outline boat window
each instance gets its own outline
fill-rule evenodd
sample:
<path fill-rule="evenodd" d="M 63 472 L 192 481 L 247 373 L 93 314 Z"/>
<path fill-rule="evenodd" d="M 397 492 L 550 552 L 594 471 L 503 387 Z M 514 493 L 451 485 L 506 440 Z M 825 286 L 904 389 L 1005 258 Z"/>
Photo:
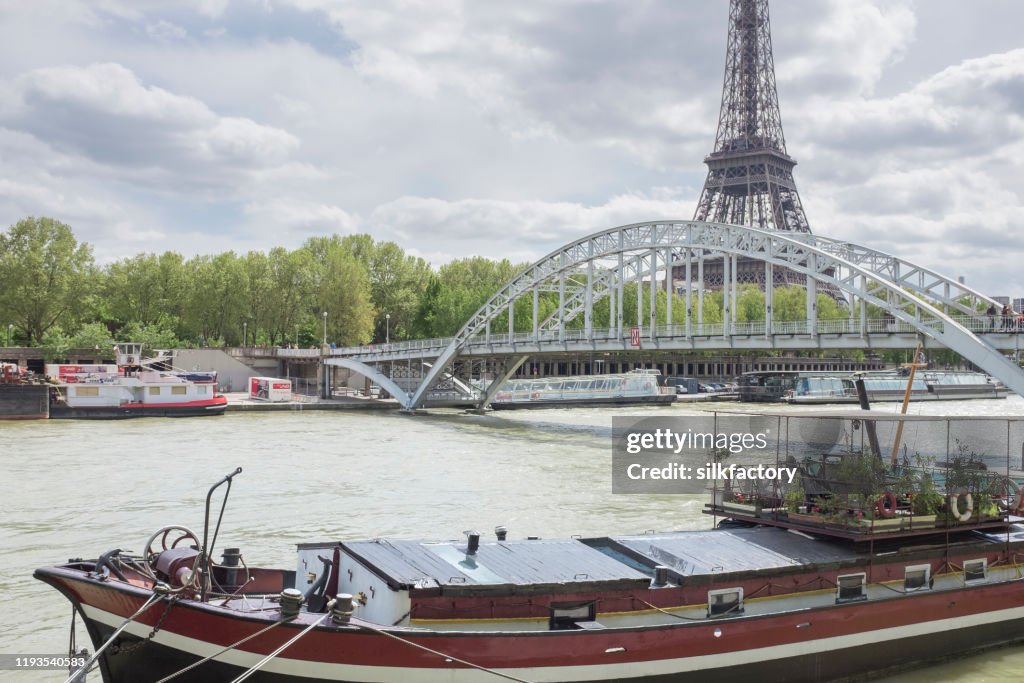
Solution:
<path fill-rule="evenodd" d="M 152 396 L 156 396 L 160 395 L 161 391 L 161 387 L 156 386 L 148 387 L 148 394 Z"/>
<path fill-rule="evenodd" d="M 743 612 L 743 588 L 734 588 L 714 590 L 708 592 L 708 616 L 713 617 L 723 615 L 735 615 Z"/>
<path fill-rule="evenodd" d="M 596 602 L 591 601 L 587 602 L 561 603 L 550 603 L 550 613 L 549 626 L 550 630 L 568 630 L 585 628 L 581 623 L 592 623 L 596 621 Z"/>
<path fill-rule="evenodd" d="M 185 395 L 187 392 L 187 386 L 171 386 L 171 395 Z"/>
<path fill-rule="evenodd" d="M 859 573 L 857 574 L 845 575 L 837 577 L 837 603 L 866 600 L 867 596 L 865 591 L 866 579 L 866 573 Z"/>
<path fill-rule="evenodd" d="M 209 391 L 210 387 L 201 385 L 197 387 L 198 394 L 201 395 L 205 395 L 209 393 Z"/>
<path fill-rule="evenodd" d="M 80 386 L 75 388 L 75 395 L 78 397 L 99 397 L 99 387 L 88 387 Z"/>
<path fill-rule="evenodd" d="M 965 583 L 981 582 L 986 580 L 987 576 L 987 559 L 980 559 L 968 561 L 964 563 L 964 577 Z"/>
<path fill-rule="evenodd" d="M 930 565 L 914 565 L 905 568 L 904 591 L 909 592 L 919 590 L 925 590 L 930 588 L 929 580 L 930 574 Z"/>

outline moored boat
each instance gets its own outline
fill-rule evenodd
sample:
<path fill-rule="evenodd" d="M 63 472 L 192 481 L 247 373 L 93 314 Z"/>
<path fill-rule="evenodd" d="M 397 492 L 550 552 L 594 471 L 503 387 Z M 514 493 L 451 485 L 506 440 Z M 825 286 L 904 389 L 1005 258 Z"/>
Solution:
<path fill-rule="evenodd" d="M 654 404 L 668 404 L 674 402 L 677 396 L 675 387 L 664 387 L 660 385 L 658 373 L 645 371 L 632 371 L 628 373 L 533 379 L 518 379 L 507 381 L 495 395 L 490 407 L 496 410 L 534 408 L 600 406 Z"/>
<path fill-rule="evenodd" d="M 893 402 L 902 401 L 907 390 L 908 376 L 898 371 L 881 371 L 857 373 L 782 371 L 760 371 L 746 373 L 739 378 L 739 397 L 741 401 L 767 402 L 780 401 L 797 404 L 857 404 L 858 400 L 855 384 L 857 378 L 863 379 L 868 398 L 872 402 Z M 964 400 L 1006 398 L 1008 388 L 981 372 L 968 372 L 923 370 L 917 372 L 910 384 L 910 397 L 911 401 Z"/>
<path fill-rule="evenodd" d="M 88 365 L 51 364 L 45 369 L 52 382 L 49 417 L 53 419 L 69 418 L 80 419 L 115 419 L 135 417 L 177 417 L 223 414 L 227 406 L 227 398 L 217 393 L 216 372 L 182 372 L 167 368 L 168 357 L 143 358 L 141 344 L 122 343 L 115 346 L 116 364 Z"/>
<path fill-rule="evenodd" d="M 977 475 L 982 462 L 954 462 L 937 478 L 933 469 L 882 474 L 877 483 L 901 492 L 865 502 L 835 487 L 828 514 L 819 510 L 833 462 L 801 464 L 804 480 L 798 500 L 765 497 L 716 496 L 706 511 L 749 527 L 563 539 L 511 538 L 499 527 L 492 540 L 470 531 L 460 540 L 333 539 L 299 545 L 293 569 L 260 568 L 236 548 L 224 549 L 221 563 L 212 562 L 219 525 L 210 525 L 211 488 L 202 535 L 177 525 L 157 529 L 138 556 L 119 551 L 36 570 L 36 576 L 68 596 L 85 623 L 106 683 L 177 681 L 315 681 L 386 682 L 511 680 L 532 682 L 581 681 L 825 681 L 873 672 L 1024 639 L 1024 581 L 1020 573 L 1024 544 L 1020 489 L 999 475 Z M 944 524 L 899 489 L 910 481 L 946 486 L 932 503 L 946 510 Z"/>
<path fill-rule="evenodd" d="M 49 389 L 45 384 L 35 381 L 16 364 L 0 362 L 0 420 L 46 419 L 49 415 Z"/>

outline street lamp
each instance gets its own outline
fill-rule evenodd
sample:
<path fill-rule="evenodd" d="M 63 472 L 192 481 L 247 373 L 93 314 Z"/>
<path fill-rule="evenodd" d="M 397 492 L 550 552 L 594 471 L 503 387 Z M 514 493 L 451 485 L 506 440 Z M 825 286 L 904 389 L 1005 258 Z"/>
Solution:
<path fill-rule="evenodd" d="M 297 322 L 295 325 L 295 348 L 297 349 L 299 346 L 299 325 Z"/>
<path fill-rule="evenodd" d="M 389 334 L 390 314 L 386 314 L 386 344 L 389 344 Z"/>
<path fill-rule="evenodd" d="M 243 340 L 242 346 L 245 347 L 247 343 L 247 321 L 243 321 Z"/>
<path fill-rule="evenodd" d="M 6 346 L 10 348 L 11 337 L 13 326 L 13 324 L 8 324 L 7 327 L 7 337 Z"/>
<path fill-rule="evenodd" d="M 323 311 L 322 315 L 323 317 L 323 345 L 326 346 L 327 342 L 327 318 L 328 314 L 327 311 Z"/>

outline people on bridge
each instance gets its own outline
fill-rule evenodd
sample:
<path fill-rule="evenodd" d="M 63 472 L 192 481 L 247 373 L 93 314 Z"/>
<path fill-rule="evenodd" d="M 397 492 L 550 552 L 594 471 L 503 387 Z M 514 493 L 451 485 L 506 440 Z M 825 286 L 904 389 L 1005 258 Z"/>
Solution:
<path fill-rule="evenodd" d="M 990 323 L 989 329 L 994 331 L 996 318 L 998 311 L 994 303 L 988 307 L 986 313 L 989 319 Z"/>
<path fill-rule="evenodd" d="M 1016 314 L 1012 307 L 1008 304 L 1004 304 L 1002 308 L 1002 318 L 1001 329 L 1012 329 L 1016 320 Z"/>

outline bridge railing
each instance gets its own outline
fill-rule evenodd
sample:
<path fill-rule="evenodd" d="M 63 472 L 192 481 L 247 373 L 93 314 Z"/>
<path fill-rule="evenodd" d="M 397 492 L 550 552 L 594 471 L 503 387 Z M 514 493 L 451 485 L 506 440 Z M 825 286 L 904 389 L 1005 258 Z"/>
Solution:
<path fill-rule="evenodd" d="M 696 337 L 740 336 L 745 337 L 776 335 L 808 335 L 807 320 L 786 321 L 773 321 L 771 331 L 766 331 L 766 321 L 750 321 L 729 323 L 692 323 L 689 328 L 690 335 Z M 513 344 L 551 344 L 619 340 L 628 346 L 631 336 L 629 327 L 624 327 L 620 335 L 615 328 L 548 330 L 517 332 L 510 337 Z M 914 334 L 917 328 L 909 323 L 893 318 L 871 318 L 866 320 L 844 318 L 840 319 L 821 319 L 816 322 L 815 335 Z M 443 350 L 453 338 L 433 338 L 380 344 L 344 347 L 330 350 L 331 355 L 360 355 L 393 354 Z M 1004 323 L 1001 315 L 990 319 L 985 313 L 972 316 L 952 316 L 953 320 L 974 333 L 984 334 L 990 333 L 1024 332 L 1015 318 Z M 684 324 L 658 325 L 653 333 L 656 338 L 677 338 L 686 337 L 688 327 Z M 509 344 L 510 338 L 507 333 L 492 333 L 489 339 L 481 335 L 470 340 L 466 346 L 473 347 Z M 278 356 L 298 358 L 318 357 L 322 352 L 318 349 L 278 349 Z M 942 320 L 923 320 L 923 325 L 942 331 Z M 641 340 L 650 339 L 650 328 L 641 328 Z"/>

